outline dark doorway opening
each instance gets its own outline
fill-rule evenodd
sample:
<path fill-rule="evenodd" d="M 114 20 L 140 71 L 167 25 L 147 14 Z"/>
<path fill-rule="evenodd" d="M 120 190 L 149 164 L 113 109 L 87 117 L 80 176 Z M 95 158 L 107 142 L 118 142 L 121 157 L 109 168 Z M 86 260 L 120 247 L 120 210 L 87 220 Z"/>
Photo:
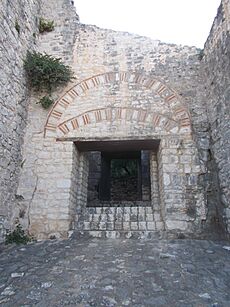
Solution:
<path fill-rule="evenodd" d="M 157 152 L 159 146 L 160 140 L 146 139 L 148 140 L 94 141 L 75 141 L 76 145 L 79 151 L 88 152 L 89 167 L 88 176 L 88 183 L 87 206 L 91 207 L 112 206 L 149 206 L 151 202 L 150 165 L 150 158 L 153 152 Z"/>
<path fill-rule="evenodd" d="M 138 201 L 142 199 L 142 191 L 141 156 L 141 151 L 137 152 L 118 152 L 114 153 L 102 152 L 101 155 L 101 176 L 99 186 L 99 199 L 103 201 Z"/>
<path fill-rule="evenodd" d="M 89 162 L 88 185 L 87 206 L 91 207 L 100 206 L 116 206 L 149 205 L 151 199 L 150 176 L 150 158 L 149 160 L 150 152 L 145 150 L 144 151 L 126 152 L 117 152 L 113 153 L 109 152 L 88 152 Z"/>

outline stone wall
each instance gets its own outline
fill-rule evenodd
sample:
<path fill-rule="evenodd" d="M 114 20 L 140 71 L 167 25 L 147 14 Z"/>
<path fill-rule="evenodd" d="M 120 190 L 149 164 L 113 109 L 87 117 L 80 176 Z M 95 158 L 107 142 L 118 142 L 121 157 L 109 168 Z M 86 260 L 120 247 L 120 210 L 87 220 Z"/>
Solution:
<path fill-rule="evenodd" d="M 202 61 L 202 67 L 204 83 L 204 88 L 210 131 L 209 172 L 208 180 L 210 185 L 209 192 L 209 202 L 211 206 L 209 218 L 218 224 L 225 224 L 230 233 L 230 143 L 230 79 L 230 2 L 227 0 L 222 0 L 212 27 L 211 31 L 204 48 L 204 55 Z"/>
<path fill-rule="evenodd" d="M 36 102 L 42 97 L 42 93 L 35 93 L 31 92 L 27 127 L 23 149 L 23 154 L 25 161 L 20 174 L 20 181 L 17 193 L 20 195 L 19 208 L 26 213 L 20 219 L 20 223 L 32 233 L 37 233 L 39 238 L 44 238 L 46 233 L 56 237 L 61 236 L 66 237 L 68 230 L 72 227 L 73 215 L 73 203 L 77 196 L 77 191 L 73 188 L 74 180 L 74 173 L 76 175 L 79 158 L 77 157 L 78 153 L 72 143 L 64 143 L 56 142 L 56 139 L 44 139 L 43 131 L 48 111 L 41 108 Z M 61 59 L 66 64 L 71 65 L 73 50 L 73 45 L 75 41 L 77 33 L 78 18 L 74 7 L 70 0 L 59 0 L 48 2 L 44 0 L 41 4 L 40 16 L 49 20 L 53 20 L 55 28 L 52 32 L 45 33 L 38 35 L 38 43 L 37 50 L 43 53 L 45 52 Z M 61 94 L 62 88 L 59 88 L 53 95 L 53 99 Z M 73 166 L 74 161 L 77 163 Z M 40 206 L 36 205 L 40 202 Z"/>
<path fill-rule="evenodd" d="M 199 70 L 200 65 L 199 52 L 195 47 L 185 47 L 166 44 L 143 37 L 131 34 L 101 29 L 91 26 L 79 25 L 77 29 L 78 33 L 76 42 L 74 46 L 72 68 L 75 72 L 76 79 L 73 84 L 66 87 L 48 114 L 36 107 L 31 108 L 30 115 L 31 120 L 28 126 L 28 131 L 33 131 L 35 126 L 39 124 L 39 132 L 36 141 L 29 138 L 28 149 L 35 142 L 37 149 L 37 160 L 33 167 L 37 176 L 44 178 L 46 171 L 47 161 L 55 172 L 55 166 L 51 151 L 52 146 L 57 147 L 72 141 L 117 140 L 153 139 L 157 141 L 161 140 L 161 149 L 158 162 L 162 167 L 163 172 L 168 174 L 170 181 L 162 181 L 159 189 L 162 194 L 161 200 L 161 213 L 157 207 L 156 217 L 158 224 L 157 229 L 163 229 L 162 218 L 168 218 L 168 223 L 165 230 L 181 230 L 187 232 L 200 231 L 202 220 L 206 218 L 205 213 L 205 200 L 203 188 L 198 179 L 201 174 L 207 170 L 199 158 L 199 149 L 198 142 L 206 141 L 207 132 L 202 129 L 207 121 L 203 107 L 203 98 L 198 91 L 201 77 Z M 56 205 L 52 207 L 52 199 L 45 203 L 41 193 L 47 196 L 50 192 L 44 186 L 37 185 L 36 196 L 30 206 L 44 209 L 43 223 L 49 225 L 46 236 L 58 231 L 58 221 L 55 225 L 50 222 L 45 211 L 52 213 L 56 216 Z M 167 155 L 176 150 L 177 160 L 176 165 L 166 161 Z M 44 151 L 43 142 L 49 148 L 50 156 L 48 160 Z M 78 225 L 80 229 L 85 215 L 81 211 Z M 158 171 L 156 164 L 152 164 L 154 177 Z M 45 162 L 43 167 L 39 172 L 36 166 Z M 44 123 L 45 135 L 41 134 L 42 122 Z M 79 177 L 76 185 L 82 185 L 81 177 Z M 153 195 L 153 200 L 157 202 L 158 195 Z M 67 162 L 66 157 L 62 163 L 64 167 Z M 176 200 L 176 207 L 170 208 Z M 56 173 L 56 177 L 60 179 L 60 173 Z M 46 114 L 47 120 L 41 120 Z M 45 183 L 49 186 L 49 177 Z M 27 186 L 24 192 L 31 190 Z M 188 216 L 193 209 L 193 216 Z M 184 155 L 184 161 L 179 155 Z M 56 188 L 56 194 L 61 192 Z M 172 137 L 174 142 L 169 143 Z M 177 187 L 179 180 L 181 185 Z M 151 184 L 156 186 L 155 181 Z M 22 186 L 24 181 L 22 176 Z"/>
<path fill-rule="evenodd" d="M 16 192 L 20 170 L 23 165 L 22 153 L 21 149 L 26 125 L 28 101 L 28 91 L 23 66 L 23 59 L 25 58 L 27 50 L 33 50 L 36 46 L 36 37 L 38 33 L 38 22 L 37 17 L 40 13 L 40 1 L 32 0 L 13 0 L 15 1 L 2 0 L 0 3 L 0 89 L 1 87 L 0 108 L 0 240 L 1 242 L 6 229 L 10 229 L 14 220 L 14 216 L 18 216 L 19 211 L 16 205 Z"/>
<path fill-rule="evenodd" d="M 151 225 L 142 226 L 133 221 L 121 219 L 127 229 L 138 230 L 151 229 L 199 233 L 213 223 L 227 224 L 230 217 L 229 196 L 229 54 L 229 1 L 223 0 L 204 50 L 204 57 L 202 61 L 200 51 L 194 47 L 166 44 L 133 34 L 118 32 L 80 24 L 71 0 L 44 1 L 24 1 L 18 1 L 2 1 L 0 5 L 1 15 L 1 68 L 2 74 L 0 82 L 3 89 L 0 128 L 1 137 L 0 158 L 0 202 L 0 239 L 5 229 L 12 227 L 15 219 L 19 218 L 22 225 L 39 238 L 67 236 L 69 229 L 74 228 L 74 219 L 78 229 L 83 229 L 86 216 L 95 219 L 99 229 L 103 229 L 104 209 L 99 214 L 96 207 L 92 217 L 86 209 L 88 173 L 88 155 L 79 151 L 73 142 L 81 141 L 132 140 L 142 139 L 155 140 L 160 144 L 158 151 L 150 152 L 151 193 L 152 207 Z M 28 92 L 23 71 L 23 60 L 27 49 L 34 49 L 59 57 L 74 70 L 76 79 L 64 88 L 58 88 L 53 97 L 56 101 L 53 107 L 48 111 L 42 109 L 36 103 L 42 94 L 31 92 L 28 105 Z M 54 31 L 38 35 L 38 19 L 43 17 L 54 21 L 55 27 Z M 115 230 L 120 228 L 119 220 L 113 225 Z M 15 28 L 16 20 L 21 29 L 19 34 Z M 120 220 L 120 209 L 115 212 Z M 23 136 L 27 124 L 22 151 Z M 141 217 L 143 212 L 136 208 Z"/>

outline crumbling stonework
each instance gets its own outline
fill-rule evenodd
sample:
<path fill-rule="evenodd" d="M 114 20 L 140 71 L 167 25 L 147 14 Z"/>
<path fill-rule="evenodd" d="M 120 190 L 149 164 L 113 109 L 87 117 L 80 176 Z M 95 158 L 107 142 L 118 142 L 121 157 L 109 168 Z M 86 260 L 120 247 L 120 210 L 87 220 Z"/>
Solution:
<path fill-rule="evenodd" d="M 23 68 L 23 63 L 27 50 L 31 50 L 35 48 L 35 36 L 38 32 L 37 16 L 39 13 L 40 3 L 34 0 L 12 1 L 3 0 L 0 4 L 0 82 L 1 92 L 0 103 L 1 107 L 0 112 L 0 241 L 6 230 L 10 228 L 13 222 L 14 216 L 18 216 L 18 209 L 16 205 L 16 191 L 18 183 L 18 176 L 23 163 L 21 148 L 23 141 L 24 133 L 26 125 L 28 102 L 29 96 Z"/>
<path fill-rule="evenodd" d="M 77 163 L 75 169 L 72 169 L 75 159 L 75 144 L 55 142 L 52 144 L 43 137 L 43 128 L 47 115 L 47 111 L 42 110 L 36 103 L 39 98 L 38 93 L 32 93 L 29 107 L 28 124 L 28 128 L 25 135 L 25 140 L 23 148 L 24 156 L 27 157 L 22 170 L 18 190 L 18 194 L 22 196 L 19 203 L 19 208 L 25 212 L 25 216 L 19 221 L 27 228 L 31 228 L 31 232 L 37 233 L 38 231 L 44 237 L 43 233 L 51 233 L 52 236 L 64 236 L 72 224 L 72 220 L 69 216 L 72 212 L 72 206 L 68 203 L 76 199 L 75 191 L 72 190 L 72 185 L 74 181 L 73 176 L 76 172 Z M 78 22 L 78 17 L 71 2 L 67 0 L 60 0 L 48 3 L 45 1 L 41 1 L 41 16 L 50 20 L 54 20 L 55 27 L 54 31 L 39 35 L 37 51 L 49 53 L 56 57 L 61 58 L 64 63 L 70 65 L 72 60 L 73 48 L 73 43 L 75 39 Z M 47 219 L 56 226 L 59 214 L 60 220 L 60 225 L 52 228 L 43 221 Z M 39 206 L 32 206 L 38 202 L 42 203 L 45 207 L 45 211 Z M 62 89 L 58 89 L 54 96 L 59 95 Z M 61 193 L 57 195 L 57 189 L 60 189 Z M 35 222 L 31 225 L 33 219 Z M 65 161 L 64 165 L 61 161 Z M 62 202 L 62 206 L 58 205 Z M 63 223 L 61 221 L 68 221 Z"/>
<path fill-rule="evenodd" d="M 230 233 L 230 141 L 230 73 L 230 1 L 224 0 L 219 7 L 218 12 L 213 24 L 211 31 L 204 48 L 204 56 L 202 60 L 202 65 L 205 89 L 207 112 L 209 121 L 210 135 L 210 149 L 209 156 L 213 160 L 210 171 L 211 175 L 209 181 L 213 180 L 215 194 L 212 190 L 212 194 L 208 201 L 216 203 L 212 207 L 211 218 L 216 218 L 218 223 L 224 223 Z"/>
<path fill-rule="evenodd" d="M 27 211 L 29 207 L 29 202 L 26 207 L 19 204 L 23 199 L 23 195 L 17 195 L 17 190 L 19 174 L 28 158 L 23 158 L 22 150 L 23 138 L 26 145 L 27 135 L 24 139 L 25 128 L 27 123 L 28 103 L 30 96 L 23 66 L 23 61 L 25 58 L 27 50 L 36 50 L 45 51 L 45 45 L 47 53 L 55 40 L 61 44 L 61 38 L 64 42 L 62 47 L 58 49 L 58 43 L 53 47 L 55 55 L 60 56 L 68 63 L 70 62 L 71 42 L 66 36 L 70 36 L 73 41 L 75 28 L 70 21 L 72 19 L 78 20 L 73 6 L 69 0 L 63 1 L 29 1 L 25 0 L 21 1 L 16 0 L 12 1 L 3 0 L 0 4 L 0 69 L 1 71 L 0 84 L 2 90 L 0 101 L 1 106 L 0 115 L 0 220 L 0 241 L 3 238 L 6 231 L 13 227 L 15 219 L 19 217 L 28 219 Z M 55 20 L 55 32 L 39 35 L 39 17 L 49 18 Z M 32 192 L 28 190 L 32 198 L 36 180 L 32 168 L 28 172 L 24 179 L 24 184 L 33 187 Z M 33 163 L 33 152 L 30 148 L 29 157 L 30 163 Z"/>
<path fill-rule="evenodd" d="M 32 130 L 40 122 L 40 132 L 44 127 L 44 134 L 39 133 L 34 140 L 29 138 L 29 144 L 27 149 L 37 147 L 37 153 L 32 156 L 37 159 L 30 164 L 25 165 L 24 169 L 29 165 L 29 171 L 33 168 L 38 179 L 36 183 L 36 192 L 30 205 L 30 229 L 34 234 L 38 233 L 43 237 L 56 233 L 62 229 L 69 229 L 70 221 L 78 219 L 78 230 L 87 210 L 83 208 L 76 218 L 69 208 L 73 206 L 72 202 L 68 195 L 72 183 L 70 179 L 72 160 L 71 141 L 119 140 L 123 141 L 139 139 L 144 140 L 160 140 L 160 145 L 158 158 L 160 194 L 161 204 L 153 204 L 156 215 L 154 222 L 154 230 L 184 231 L 189 233 L 200 230 L 201 221 L 205 218 L 205 202 L 201 187 L 197 178 L 202 171 L 195 143 L 192 136 L 192 127 L 187 100 L 192 104 L 195 99 L 195 89 L 198 85 L 197 77 L 199 64 L 198 53 L 196 48 L 172 46 L 134 35 L 99 29 L 91 26 L 79 26 L 78 36 L 74 49 L 74 55 L 72 67 L 75 72 L 77 80 L 65 90 L 48 114 L 46 121 L 42 121 L 37 110 L 32 111 L 32 120 L 28 127 L 28 131 Z M 79 173 L 75 188 L 82 186 L 83 195 L 87 195 L 87 187 L 82 184 L 88 180 L 81 181 L 85 174 Z M 19 186 L 20 193 L 26 200 L 26 194 L 30 198 L 28 186 L 23 187 L 23 179 Z M 65 202 L 66 210 L 62 220 L 56 217 L 63 214 L 63 206 L 57 207 L 61 202 Z M 55 195 L 66 195 L 63 199 L 56 200 Z M 132 230 L 132 223 L 125 230 Z M 175 156 L 173 165 L 171 155 Z M 191 75 L 194 83 L 191 87 Z M 100 225 L 102 231 L 106 226 Z M 52 178 L 49 174 L 52 168 Z M 142 225 L 142 230 L 148 229 Z M 175 74 L 175 67 L 179 69 Z"/>
<path fill-rule="evenodd" d="M 228 159 L 227 127 L 229 116 L 227 101 L 229 79 L 227 66 L 221 57 L 222 47 L 229 56 L 229 19 L 217 18 L 217 24 L 222 26 L 214 26 L 206 45 L 203 61 L 200 57 L 200 52 L 197 48 L 167 44 L 129 33 L 118 32 L 80 24 L 70 0 L 60 0 L 48 2 L 40 1 L 40 16 L 56 21 L 54 32 L 38 35 L 36 49 L 59 57 L 74 70 L 75 79 L 64 88 L 60 88 L 53 94 L 56 101 L 49 111 L 42 110 L 36 103 L 42 93 L 31 93 L 28 109 L 28 117 L 23 149 L 23 164 L 21 169 L 18 190 L 17 211 L 13 210 L 23 226 L 38 238 L 59 237 L 66 237 L 69 230 L 87 231 L 99 237 L 104 232 L 110 237 L 116 237 L 123 231 L 128 238 L 135 232 L 146 233 L 156 231 L 190 235 L 201 235 L 212 221 L 213 211 L 218 222 L 225 227 L 229 211 L 227 207 L 229 188 L 229 170 L 223 171 Z M 97 151 L 96 146 L 102 147 L 101 151 L 107 151 L 119 141 L 120 151 L 130 145 L 135 150 L 146 150 L 145 146 L 149 146 L 150 183 L 151 199 L 146 207 L 127 204 L 118 208 L 116 204 L 102 207 L 92 208 L 87 207 L 89 164 L 87 151 Z M 228 16 L 228 1 L 222 1 L 221 15 Z M 221 113 L 211 113 L 216 101 L 220 101 Z M 217 30 L 222 33 L 221 44 L 214 45 L 212 37 L 218 40 Z M 221 126 L 215 139 L 215 126 L 217 122 Z M 221 202 L 225 204 L 226 209 L 222 209 Z M 2 205 L 3 217 L 6 211 Z M 216 191 L 210 194 L 215 185 Z M 17 177 L 14 182 L 17 187 Z"/>

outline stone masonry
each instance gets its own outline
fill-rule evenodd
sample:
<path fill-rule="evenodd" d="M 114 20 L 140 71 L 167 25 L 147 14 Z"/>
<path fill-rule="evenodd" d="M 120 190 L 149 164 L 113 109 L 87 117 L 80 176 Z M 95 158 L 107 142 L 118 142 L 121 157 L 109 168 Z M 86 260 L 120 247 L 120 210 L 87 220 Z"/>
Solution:
<path fill-rule="evenodd" d="M 20 170 L 23 165 L 23 159 L 21 150 L 27 119 L 28 104 L 29 96 L 23 68 L 23 60 L 27 51 L 35 48 L 36 39 L 35 37 L 38 33 L 38 26 L 36 17 L 39 13 L 40 7 L 40 2 L 32 0 L 14 1 L 3 0 L 0 4 L 0 84 L 1 92 L 0 103 L 1 107 L 0 112 L 0 241 L 5 233 L 5 229 L 10 229 L 13 224 L 14 220 L 19 214 L 19 209 L 16 204 L 17 200 L 16 192 Z M 18 24 L 18 31 L 15 29 Z"/>
<path fill-rule="evenodd" d="M 221 2 L 218 13 L 215 19 L 209 36 L 204 49 L 204 56 L 202 62 L 202 68 L 203 72 L 206 97 L 207 112 L 209 120 L 210 144 L 210 157 L 213 161 L 210 172 L 213 177 L 208 180 L 213 182 L 216 195 L 211 194 L 209 198 L 210 202 L 214 202 L 217 204 L 212 210 L 212 214 L 215 218 L 216 211 L 221 221 L 229 229 L 226 231 L 230 232 L 230 73 L 229 75 L 230 67 L 230 2 L 227 0 Z"/>
<path fill-rule="evenodd" d="M 229 1 L 223 0 L 209 37 L 205 46 L 203 60 L 201 51 L 194 47 L 173 45 L 132 34 L 103 29 L 92 26 L 80 24 L 71 1 L 59 0 L 55 1 L 38 1 L 36 15 L 55 21 L 54 31 L 40 35 L 32 35 L 35 49 L 59 57 L 73 69 L 75 79 L 64 88 L 60 88 L 54 93 L 55 103 L 48 111 L 43 110 L 36 103 L 42 93 L 27 93 L 25 80 L 20 76 L 23 74 L 22 61 L 31 40 L 25 38 L 27 42 L 17 54 L 21 56 L 20 73 L 16 73 L 17 82 L 20 88 L 12 93 L 18 106 L 22 93 L 29 104 L 24 106 L 23 125 L 14 130 L 20 134 L 20 138 L 14 137 L 13 145 L 6 145 L 12 149 L 17 148 L 17 158 L 13 158 L 12 152 L 7 163 L 4 151 L 3 168 L 5 174 L 1 172 L 3 199 L 0 208 L 0 226 L 3 230 L 12 228 L 16 219 L 33 235 L 41 239 L 52 237 L 67 237 L 70 230 L 88 231 L 100 237 L 106 230 L 111 237 L 115 237 L 121 232 L 125 232 L 129 238 L 134 232 L 162 232 L 192 236 L 201 236 L 209 231 L 228 233 L 229 213 L 229 92 Z M 88 155 L 80 145 L 91 146 L 89 151 L 95 151 L 96 143 L 109 150 L 106 142 L 119 142 L 121 147 L 139 141 L 145 144 L 152 142 L 154 148 L 149 150 L 151 198 L 147 207 L 136 206 L 91 208 L 87 207 L 89 164 Z M 8 114 L 1 110 L 0 115 L 5 117 L 8 122 L 18 125 L 16 118 L 17 108 L 12 107 Z M 15 177 L 8 178 L 10 166 L 14 161 Z M 7 85 L 3 84 L 4 89 L 12 88 L 14 82 L 10 78 Z M 4 6 L 0 5 L 7 19 L 7 1 Z M 7 140 L 11 140 L 9 131 L 2 133 Z M 36 27 L 36 18 L 31 16 L 30 23 Z M 10 54 L 4 51 L 5 56 L 10 62 Z M 7 121 L 0 128 L 7 130 Z M 13 29 L 14 38 L 19 34 Z M 7 71 L 4 66 L 4 74 L 11 75 Z M 0 149 L 6 150 L 4 143 Z M 10 196 L 12 202 L 7 201 Z"/>

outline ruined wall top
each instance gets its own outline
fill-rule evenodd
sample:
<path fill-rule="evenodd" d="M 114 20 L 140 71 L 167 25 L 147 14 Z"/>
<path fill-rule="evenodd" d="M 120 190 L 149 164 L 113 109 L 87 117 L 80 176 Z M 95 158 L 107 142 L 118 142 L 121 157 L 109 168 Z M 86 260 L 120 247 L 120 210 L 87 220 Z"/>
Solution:
<path fill-rule="evenodd" d="M 230 31 L 230 1 L 228 0 L 222 0 L 217 12 L 217 14 L 213 22 L 213 24 L 206 42 L 204 48 L 204 54 L 208 53 L 210 49 L 215 48 L 216 44 L 217 46 L 218 41 L 222 40 L 226 33 Z"/>

